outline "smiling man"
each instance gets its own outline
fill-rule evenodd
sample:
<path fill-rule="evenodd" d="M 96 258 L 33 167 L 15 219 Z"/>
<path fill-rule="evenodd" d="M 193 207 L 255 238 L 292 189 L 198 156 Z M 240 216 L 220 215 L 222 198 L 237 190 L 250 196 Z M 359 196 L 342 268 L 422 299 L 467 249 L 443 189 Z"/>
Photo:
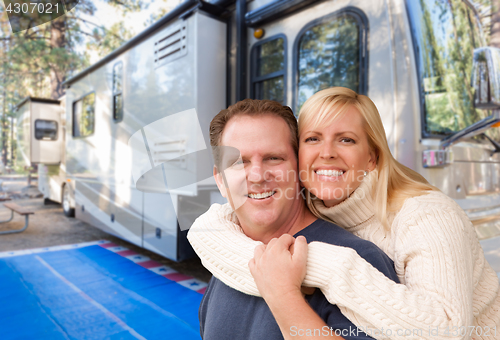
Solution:
<path fill-rule="evenodd" d="M 300 193 L 297 166 L 298 143 L 297 134 L 297 122 L 291 110 L 274 101 L 246 99 L 220 112 L 212 121 L 210 127 L 210 140 L 215 149 L 214 156 L 216 165 L 214 175 L 222 195 L 228 199 L 234 211 L 235 217 L 243 232 L 252 239 L 277 248 L 288 249 L 294 242 L 292 236 L 302 236 L 296 244 L 296 252 L 307 252 L 306 241 L 320 241 L 353 248 L 370 263 L 393 280 L 397 280 L 392 261 L 373 244 L 357 237 L 337 226 L 316 218 L 308 209 Z M 213 277 L 210 282 L 200 306 L 199 314 L 201 334 L 204 340 L 265 339 L 329 339 L 349 339 L 370 338 L 361 332 L 342 314 L 337 306 L 330 304 L 318 289 L 310 291 L 306 296 L 300 294 L 300 282 L 298 294 L 284 294 L 281 300 L 266 301 L 262 298 L 243 294 Z M 272 286 L 280 287 L 280 282 L 270 282 Z M 197 237 L 190 231 L 188 238 Z M 284 272 L 283 281 L 288 279 Z"/>

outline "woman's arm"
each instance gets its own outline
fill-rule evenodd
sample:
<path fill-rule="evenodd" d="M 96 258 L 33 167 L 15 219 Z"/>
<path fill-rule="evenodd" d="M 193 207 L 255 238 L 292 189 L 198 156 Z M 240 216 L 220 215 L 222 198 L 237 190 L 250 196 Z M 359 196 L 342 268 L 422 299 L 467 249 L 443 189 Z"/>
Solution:
<path fill-rule="evenodd" d="M 232 221 L 232 217 L 233 211 L 229 204 L 213 204 L 208 211 L 195 220 L 188 233 L 187 237 L 194 250 L 200 258 L 204 267 L 212 273 L 217 278 L 227 285 L 237 290 L 249 295 L 260 296 L 259 292 L 248 267 L 248 262 L 253 258 L 255 247 L 264 243 L 252 240 L 244 234 L 239 226 Z"/>
<path fill-rule="evenodd" d="M 305 286 L 319 286 L 330 303 L 338 305 L 344 315 L 364 331 L 367 327 L 375 332 L 384 329 L 387 333 L 381 334 L 371 333 L 375 338 L 408 339 L 470 339 L 469 332 L 462 337 L 459 330 L 473 325 L 473 311 L 472 304 L 474 263 L 469 238 L 475 236 L 471 226 L 466 226 L 454 209 L 448 209 L 438 202 L 429 202 L 398 221 L 397 240 L 395 262 L 404 266 L 405 284 L 397 284 L 385 276 L 352 249 L 316 242 L 310 243 Z M 249 241 L 227 217 L 227 208 L 217 207 L 198 219 L 190 232 L 189 238 L 204 264 L 216 277 L 232 287 L 248 294 L 259 295 L 246 263 L 253 257 L 253 250 L 260 242 Z M 486 262 L 483 267 L 474 270 L 492 270 Z"/>

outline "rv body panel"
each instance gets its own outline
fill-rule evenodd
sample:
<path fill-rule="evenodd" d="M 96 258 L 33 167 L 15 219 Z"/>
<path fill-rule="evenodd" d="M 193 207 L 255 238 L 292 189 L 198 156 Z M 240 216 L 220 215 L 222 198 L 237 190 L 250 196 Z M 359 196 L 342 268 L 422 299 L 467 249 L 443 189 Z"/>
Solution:
<path fill-rule="evenodd" d="M 107 232 L 116 236 L 127 240 L 142 247 L 142 193 L 132 187 L 131 174 L 132 161 L 130 157 L 130 152 L 124 143 L 122 130 L 114 128 L 111 109 L 112 105 L 111 77 L 113 64 L 108 64 L 99 68 L 71 86 L 67 93 L 66 117 L 68 124 L 66 135 L 66 167 L 68 176 L 74 183 L 75 217 L 102 229 Z M 74 136 L 81 131 L 75 131 L 75 125 L 74 121 L 77 115 L 77 106 L 79 101 L 85 101 L 86 97 L 94 99 L 87 104 L 94 115 L 93 119 L 93 128 L 85 132 L 85 136 Z M 127 58 L 122 58 L 126 68 Z M 122 140 L 115 140 L 116 135 L 120 136 Z"/>
<path fill-rule="evenodd" d="M 225 107 L 226 33 L 225 23 L 196 12 L 185 20 L 179 19 L 160 29 L 140 43 L 72 84 L 67 93 L 67 120 L 74 125 L 67 130 L 67 175 L 76 182 L 75 191 L 76 217 L 86 221 L 114 235 L 174 260 L 180 260 L 194 255 L 179 228 L 177 218 L 179 201 L 183 195 L 196 196 L 206 191 L 209 198 L 199 202 L 206 211 L 210 205 L 210 191 L 218 191 L 213 178 L 198 185 L 195 180 L 189 187 L 163 193 L 153 192 L 142 192 L 136 189 L 133 176 L 134 152 L 128 144 L 133 134 L 140 131 L 137 143 L 144 143 L 142 150 L 147 152 L 150 157 L 143 158 L 146 167 L 157 167 L 151 170 L 160 176 L 159 181 L 163 182 L 162 171 L 163 155 L 168 151 L 160 150 L 163 139 L 183 145 L 180 155 L 187 154 L 190 169 L 202 171 L 201 166 L 212 168 L 211 163 L 201 155 L 189 158 L 190 153 L 206 148 L 209 144 L 208 126 L 213 116 Z M 93 101 L 85 101 L 95 94 L 94 109 L 88 108 L 95 114 L 93 130 L 87 131 L 74 123 L 82 109 L 77 106 Z M 116 67 L 120 62 L 122 71 L 123 116 L 116 120 L 114 106 Z M 192 132 L 195 121 L 182 122 L 182 115 L 176 120 L 174 115 L 194 109 L 201 130 Z M 177 55 L 169 54 L 169 46 L 165 45 L 174 33 L 180 36 L 183 43 Z M 169 171 L 181 176 L 187 172 L 165 167 L 168 179 L 174 177 Z M 161 119 L 170 117 L 180 124 L 162 125 Z M 192 223 L 197 216 L 186 214 L 181 219 L 188 219 Z M 74 136 L 84 131 L 85 137 Z M 167 52 L 165 57 L 158 55 Z"/>
<path fill-rule="evenodd" d="M 135 202 L 132 201 L 125 203 L 121 201 L 116 197 L 116 193 L 111 188 L 99 183 L 82 180 L 78 177 L 75 181 L 75 217 L 103 230 L 115 236 L 126 240 L 138 246 L 142 247 L 142 210 L 138 211 L 134 205 L 142 206 L 140 199 L 143 193 L 139 192 L 134 195 Z"/>

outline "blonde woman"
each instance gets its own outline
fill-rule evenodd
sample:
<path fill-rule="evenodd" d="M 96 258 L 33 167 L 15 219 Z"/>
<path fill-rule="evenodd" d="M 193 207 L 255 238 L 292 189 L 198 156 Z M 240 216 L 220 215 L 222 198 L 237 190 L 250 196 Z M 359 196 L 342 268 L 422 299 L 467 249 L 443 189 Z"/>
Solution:
<path fill-rule="evenodd" d="M 500 294 L 498 277 L 485 259 L 473 226 L 463 210 L 451 199 L 429 184 L 421 175 L 397 162 L 390 152 L 379 113 L 370 99 L 346 88 L 336 87 L 318 92 L 305 102 L 299 115 L 299 162 L 300 178 L 307 191 L 308 206 L 316 216 L 332 222 L 362 238 L 375 243 L 393 260 L 401 284 L 397 284 L 384 276 L 351 249 L 312 241 L 308 247 L 307 272 L 302 285 L 320 288 L 330 303 L 338 305 L 343 314 L 362 330 L 376 338 L 404 339 L 500 339 Z M 234 221 L 230 205 L 213 205 L 191 228 L 188 238 L 205 266 L 216 277 L 229 286 L 247 294 L 258 295 L 263 282 L 278 282 L 275 268 L 288 265 L 282 258 L 272 259 L 265 246 L 246 237 Z"/>

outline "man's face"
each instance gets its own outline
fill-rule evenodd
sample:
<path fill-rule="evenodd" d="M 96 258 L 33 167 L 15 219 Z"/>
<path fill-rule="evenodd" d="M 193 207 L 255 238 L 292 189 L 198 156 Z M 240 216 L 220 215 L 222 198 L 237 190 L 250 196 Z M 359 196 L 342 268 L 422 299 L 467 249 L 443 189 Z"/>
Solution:
<path fill-rule="evenodd" d="M 227 188 L 221 173 L 216 176 L 217 183 L 224 197 L 228 197 L 245 233 L 254 234 L 258 230 L 264 229 L 268 232 L 279 229 L 298 208 L 300 203 L 299 188 L 297 170 L 297 160 L 290 142 L 291 138 L 289 128 L 284 120 L 273 115 L 255 116 L 242 115 L 231 118 L 224 129 L 221 141 L 221 146 L 228 146 L 238 149 L 241 155 L 240 159 L 229 159 L 222 158 L 227 165 L 232 164 L 224 172 Z"/>

